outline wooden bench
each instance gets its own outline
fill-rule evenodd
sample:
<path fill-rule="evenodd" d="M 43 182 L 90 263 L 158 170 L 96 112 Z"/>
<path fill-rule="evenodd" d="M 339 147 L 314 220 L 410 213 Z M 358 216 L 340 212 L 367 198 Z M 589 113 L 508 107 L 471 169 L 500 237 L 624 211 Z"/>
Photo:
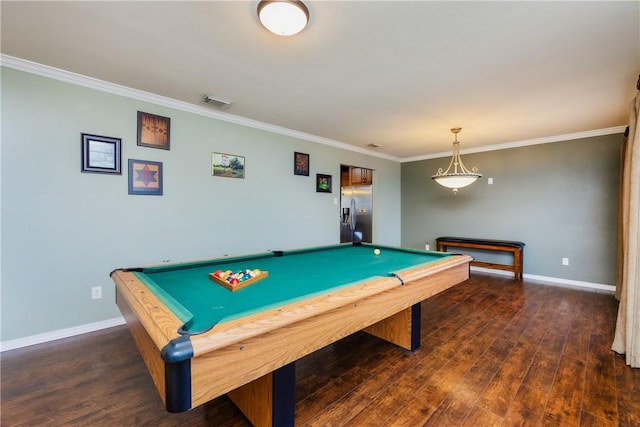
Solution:
<path fill-rule="evenodd" d="M 448 247 L 460 247 L 493 251 L 511 252 L 513 255 L 513 265 L 476 261 L 472 261 L 470 265 L 493 269 L 499 269 L 514 272 L 514 276 L 516 280 L 523 280 L 523 249 L 526 243 L 515 241 L 496 240 L 472 238 L 450 237 L 440 237 L 436 239 L 437 245 L 437 250 L 446 252 Z"/>

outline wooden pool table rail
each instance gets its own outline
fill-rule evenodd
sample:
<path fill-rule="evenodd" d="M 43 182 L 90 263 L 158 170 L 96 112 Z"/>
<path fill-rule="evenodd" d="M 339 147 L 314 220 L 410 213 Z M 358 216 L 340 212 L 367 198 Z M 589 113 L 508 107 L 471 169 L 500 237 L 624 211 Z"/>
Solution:
<path fill-rule="evenodd" d="M 470 256 L 446 257 L 431 264 L 405 270 L 399 274 L 404 284 L 395 277 L 378 277 L 354 286 L 235 320 L 218 324 L 207 332 L 189 337 L 193 350 L 193 357 L 188 361 L 190 372 L 190 407 L 195 407 L 246 384 L 251 388 L 251 383 L 296 360 L 362 329 L 411 351 L 411 310 L 414 305 L 468 278 Z M 117 288 L 117 301 L 158 390 L 166 406 L 172 401 L 165 379 L 165 362 L 161 355 L 163 348 L 180 336 L 177 332 L 182 323 L 129 271 L 115 271 L 112 276 Z M 236 402 L 241 408 L 242 402 Z"/>

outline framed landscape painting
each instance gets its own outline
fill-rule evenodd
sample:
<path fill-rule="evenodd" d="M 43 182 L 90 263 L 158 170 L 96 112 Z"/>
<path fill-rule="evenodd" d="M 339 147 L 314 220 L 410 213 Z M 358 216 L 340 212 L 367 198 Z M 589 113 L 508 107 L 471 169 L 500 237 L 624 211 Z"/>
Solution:
<path fill-rule="evenodd" d="M 212 176 L 245 179 L 245 157 L 231 154 L 212 152 L 212 161 L 211 172 Z"/>

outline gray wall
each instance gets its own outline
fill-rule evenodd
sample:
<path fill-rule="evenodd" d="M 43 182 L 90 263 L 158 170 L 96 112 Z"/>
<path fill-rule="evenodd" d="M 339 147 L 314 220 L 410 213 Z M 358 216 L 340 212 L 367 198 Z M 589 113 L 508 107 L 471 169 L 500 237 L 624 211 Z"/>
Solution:
<path fill-rule="evenodd" d="M 115 318 L 120 315 L 114 303 L 114 289 L 109 274 L 115 268 L 255 252 L 338 243 L 340 211 L 333 199 L 339 199 L 340 163 L 351 164 L 374 169 L 374 242 L 400 245 L 400 163 L 222 121 L 7 68 L 2 68 L 2 85 L 1 304 L 2 342 Z M 81 132 L 122 138 L 122 175 L 80 173 L 80 136 Z M 164 162 L 164 196 L 133 196 L 127 194 L 127 161 L 131 158 Z M 140 147 L 136 143 L 136 114 L 138 110 L 171 117 L 171 151 Z M 236 154 L 246 157 L 246 179 L 213 178 L 209 171 L 212 151 Z M 293 176 L 293 151 L 310 153 L 310 177 Z M 331 174 L 333 179 L 333 194 L 315 193 L 315 173 Z M 91 300 L 91 287 L 103 286 L 103 299 Z"/>
<path fill-rule="evenodd" d="M 604 284 L 614 284 L 620 134 L 462 156 L 467 166 L 478 166 L 485 177 L 456 195 L 432 182 L 429 176 L 448 164 L 449 158 L 400 163 L 252 128 L 2 67 L 1 224 L 1 338 L 4 342 L 119 317 L 109 272 L 115 268 L 256 252 L 271 249 L 333 244 L 339 242 L 339 207 L 332 202 L 339 197 L 339 167 L 341 163 L 374 169 L 374 242 L 422 248 L 442 234 L 520 240 L 525 241 L 525 273 Z M 80 136 L 81 132 L 123 138 L 123 172 L 120 176 L 80 173 Z M 164 196 L 128 196 L 126 163 L 130 157 L 164 162 Z M 136 114 L 139 110 L 171 117 L 171 151 L 136 146 Z M 212 150 L 246 156 L 246 180 L 210 177 L 210 159 Z M 311 154 L 311 177 L 293 176 L 293 151 Z M 334 175 L 334 193 L 315 193 L 315 173 Z M 90 300 L 92 286 L 103 286 L 104 297 L 98 300 Z M 561 257 L 570 257 L 570 266 L 562 267 Z M 494 177 L 495 184 L 487 186 L 487 177 Z M 238 201 L 229 208 L 226 201 Z"/>
<path fill-rule="evenodd" d="M 619 151 L 624 136 L 617 134 L 496 151 L 463 155 L 462 159 L 467 169 L 476 165 L 484 176 L 469 187 L 461 189 L 457 195 L 429 179 L 440 167 L 446 168 L 450 158 L 434 159 L 402 163 L 402 246 L 422 248 L 428 243 L 435 250 L 435 239 L 440 236 L 453 236 L 516 240 L 525 242 L 524 270 L 525 274 L 611 285 L 615 283 L 616 228 L 619 184 Z M 501 262 L 510 262 L 492 254 L 474 252 L 478 259 Z M 569 257 L 569 266 L 562 266 L 562 257 Z M 493 177 L 494 185 L 488 185 L 488 177 Z"/>

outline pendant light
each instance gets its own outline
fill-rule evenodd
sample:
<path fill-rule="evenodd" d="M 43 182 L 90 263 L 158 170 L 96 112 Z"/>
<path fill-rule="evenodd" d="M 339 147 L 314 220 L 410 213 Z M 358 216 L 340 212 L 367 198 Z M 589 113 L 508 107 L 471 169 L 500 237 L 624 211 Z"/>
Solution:
<path fill-rule="evenodd" d="M 471 171 L 467 170 L 462 161 L 459 152 L 459 143 L 457 140 L 457 135 L 462 129 L 458 127 L 456 128 L 452 128 L 451 131 L 454 135 L 453 150 L 453 155 L 451 161 L 447 170 L 443 172 L 442 168 L 438 169 L 437 173 L 430 178 L 433 179 L 439 184 L 445 187 L 452 189 L 454 193 L 457 193 L 459 188 L 465 187 L 475 182 L 478 178 L 482 177 L 482 174 L 478 173 L 476 167 L 473 167 Z"/>

